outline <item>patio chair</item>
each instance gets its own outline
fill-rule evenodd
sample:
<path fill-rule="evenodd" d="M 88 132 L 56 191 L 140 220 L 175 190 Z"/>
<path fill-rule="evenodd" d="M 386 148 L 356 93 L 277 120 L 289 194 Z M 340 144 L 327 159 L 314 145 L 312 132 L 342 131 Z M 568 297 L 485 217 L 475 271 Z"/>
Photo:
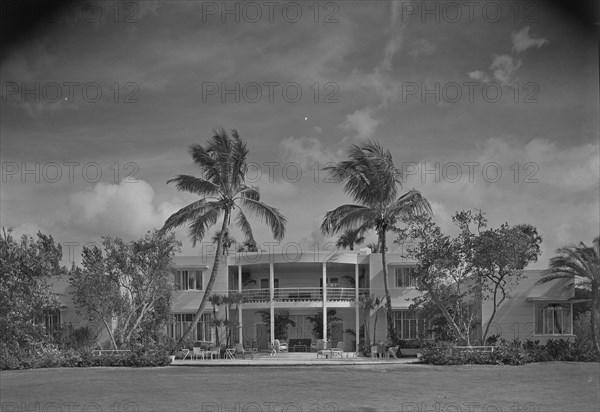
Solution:
<path fill-rule="evenodd" d="M 341 340 L 341 342 L 338 342 L 336 348 L 332 348 L 331 350 L 331 354 L 332 358 L 337 356 L 342 357 L 343 357 L 343 352 L 344 352 L 343 348 L 344 344 Z"/>
<path fill-rule="evenodd" d="M 283 341 L 280 341 L 279 351 L 282 352 L 288 352 L 288 344 L 287 342 L 282 340 Z"/>
<path fill-rule="evenodd" d="M 279 353 L 281 350 L 281 344 L 279 340 L 277 339 L 276 338 L 273 342 L 273 348 L 275 352 L 275 353 Z"/>
<path fill-rule="evenodd" d="M 196 358 L 197 359 L 201 358 L 204 359 L 204 350 L 200 347 L 193 347 L 192 359 Z"/>
<path fill-rule="evenodd" d="M 332 355 L 332 354 L 331 350 L 327 349 L 327 341 L 325 341 L 321 339 L 319 339 L 316 344 L 317 350 L 317 358 L 318 360 L 319 356 L 324 356 L 327 358 Z"/>
<path fill-rule="evenodd" d="M 238 343 L 235 347 L 235 358 L 241 358 L 246 359 L 248 355 L 252 360 L 254 357 L 254 355 L 252 351 L 248 351 L 244 349 L 243 345 Z"/>

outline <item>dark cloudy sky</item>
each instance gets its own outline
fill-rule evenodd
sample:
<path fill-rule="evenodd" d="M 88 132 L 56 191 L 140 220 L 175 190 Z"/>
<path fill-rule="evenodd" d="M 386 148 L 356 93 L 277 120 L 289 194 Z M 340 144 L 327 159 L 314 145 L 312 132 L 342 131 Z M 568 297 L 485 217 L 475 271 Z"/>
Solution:
<path fill-rule="evenodd" d="M 372 137 L 391 150 L 399 167 L 407 172 L 405 188 L 417 188 L 431 201 L 437 221 L 446 229 L 451 227 L 450 216 L 455 210 L 480 208 L 486 211 L 492 227 L 505 222 L 534 224 L 544 238 L 544 253 L 538 266 L 543 268 L 557 246 L 581 241 L 590 242 L 599 232 L 598 58 L 596 40 L 582 22 L 542 2 L 475 2 L 471 3 L 359 1 L 317 2 L 214 2 L 187 1 L 93 2 L 70 6 L 44 18 L 40 27 L 9 47 L 2 62 L 1 159 L 2 163 L 1 224 L 20 233 L 50 232 L 62 243 L 79 244 L 96 241 L 104 234 L 132 239 L 163 223 L 167 216 L 193 199 L 165 183 L 179 173 L 196 173 L 186 147 L 206 141 L 214 127 L 236 128 L 249 145 L 252 181 L 260 187 L 265 201 L 281 209 L 290 222 L 285 242 L 296 242 L 306 248 L 313 242 L 326 243 L 317 230 L 325 212 L 348 200 L 339 185 L 327 182 L 315 166 L 342 159 L 348 146 Z M 263 225 L 255 223 L 259 243 L 272 241 Z M 186 243 L 184 254 L 199 254 Z"/>

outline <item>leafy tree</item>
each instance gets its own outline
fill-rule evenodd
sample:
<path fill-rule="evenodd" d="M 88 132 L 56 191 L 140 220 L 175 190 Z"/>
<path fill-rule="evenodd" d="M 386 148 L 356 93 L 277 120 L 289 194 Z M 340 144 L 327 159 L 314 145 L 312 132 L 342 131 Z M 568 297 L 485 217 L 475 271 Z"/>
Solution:
<path fill-rule="evenodd" d="M 354 245 L 359 245 L 365 242 L 365 237 L 357 230 L 345 230 L 338 238 L 336 243 L 336 247 L 341 248 L 349 248 L 350 252 L 354 250 Z"/>
<path fill-rule="evenodd" d="M 455 239 L 443 234 L 439 226 L 435 224 L 430 216 L 415 216 L 407 220 L 407 228 L 398 231 L 398 238 L 395 242 L 406 246 L 406 256 L 418 262 L 412 275 L 416 278 L 416 289 L 423 293 L 414 299 L 411 308 L 422 317 L 428 316 L 433 317 L 442 315 L 454 338 L 470 344 L 470 331 L 475 320 L 475 311 L 472 306 L 473 302 L 473 288 L 474 282 L 470 264 L 472 253 L 470 248 L 473 236 L 470 226 L 476 223 L 478 230 L 486 223 L 480 213 L 475 215 L 468 211 L 456 213 L 452 220 L 462 229 Z M 430 306 L 433 301 L 434 307 Z"/>
<path fill-rule="evenodd" d="M 390 295 L 386 255 L 386 235 L 401 220 L 415 214 L 431 213 L 429 202 L 417 191 L 413 189 L 399 196 L 398 191 L 401 186 L 401 172 L 394 164 L 391 153 L 375 142 L 370 142 L 352 146 L 349 152 L 348 159 L 324 168 L 334 182 L 344 182 L 344 190 L 358 204 L 346 204 L 327 212 L 321 226 L 322 232 L 327 235 L 333 235 L 349 229 L 364 232 L 372 228 L 376 231 L 382 257 L 382 261 L 387 321 L 388 340 L 395 340 L 396 336 Z"/>
<path fill-rule="evenodd" d="M 254 215 L 268 224 L 276 240 L 282 240 L 285 234 L 286 219 L 278 210 L 260 201 L 260 194 L 258 188 L 245 185 L 245 177 L 248 169 L 246 158 L 249 151 L 236 130 L 232 130 L 231 138 L 223 129 L 218 129 L 205 145 L 192 145 L 189 151 L 202 176 L 180 175 L 166 183 L 175 183 L 178 190 L 192 193 L 202 197 L 169 216 L 162 229 L 169 230 L 189 223 L 189 235 L 194 245 L 203 239 L 209 227 L 213 226 L 222 216 L 222 222 L 211 273 L 204 295 L 192 323 L 182 336 L 178 345 L 186 338 L 200 319 L 207 303 L 217 276 L 224 236 L 228 231 L 233 212 L 235 212 L 235 222 L 248 240 L 254 240 L 253 232 L 244 210 Z"/>
<path fill-rule="evenodd" d="M 528 225 L 522 225 L 510 226 L 505 222 L 499 229 L 488 229 L 480 233 L 473 241 L 473 264 L 478 276 L 478 282 L 483 294 L 483 299 L 491 299 L 493 303 L 492 313 L 483 334 L 482 341 L 486 342 L 489 330 L 498 308 L 506 299 L 510 298 L 510 291 L 525 277 L 524 268 L 531 262 L 535 262 L 541 252 L 540 245 L 542 240 L 534 226 Z"/>
<path fill-rule="evenodd" d="M 323 312 L 320 312 L 315 315 L 306 317 L 311 323 L 313 336 L 318 339 L 325 339 L 323 336 Z M 333 309 L 327 309 L 327 336 L 326 340 L 331 341 L 332 334 L 331 329 L 333 323 L 341 321 L 342 319 L 336 316 L 337 311 Z"/>
<path fill-rule="evenodd" d="M 69 276 L 74 304 L 78 315 L 92 322 L 102 322 L 109 336 L 113 349 L 118 349 L 112 324 L 113 319 L 123 313 L 125 304 L 120 292 L 118 284 L 113 274 L 107 269 L 102 251 L 97 245 L 90 247 L 84 247 L 82 253 L 82 268 L 74 267 Z"/>
<path fill-rule="evenodd" d="M 288 326 L 296 327 L 296 323 L 290 317 L 289 310 L 279 310 L 274 313 L 274 319 L 275 335 L 271 335 L 270 312 L 268 311 L 260 311 L 254 312 L 261 316 L 262 320 L 265 325 L 267 329 L 267 333 L 271 336 L 271 341 L 275 339 L 287 340 L 288 336 Z"/>
<path fill-rule="evenodd" d="M 117 348 L 118 343 L 129 345 L 133 339 L 140 340 L 145 333 L 155 337 L 164 327 L 168 318 L 170 307 L 170 288 L 168 287 L 174 268 L 172 259 L 181 246 L 173 234 L 166 235 L 156 230 L 146 234 L 143 238 L 130 242 L 125 242 L 119 238 L 104 237 L 102 244 L 104 252 L 96 246 L 83 249 L 82 268 L 76 268 L 71 272 L 69 281 L 73 289 L 72 294 L 78 312 L 89 319 L 103 322 L 109 334 L 113 347 Z M 116 318 L 116 331 L 110 326 Z"/>
<path fill-rule="evenodd" d="M 600 302 L 599 291 L 600 293 L 600 237 L 596 237 L 593 241 L 591 247 L 582 242 L 577 245 L 572 245 L 559 248 L 556 252 L 559 255 L 550 259 L 549 269 L 545 272 L 544 277 L 538 282 L 542 283 L 558 279 L 571 278 L 576 279 L 580 282 L 579 285 L 591 291 L 591 305 L 589 317 L 590 323 L 590 334 L 596 352 L 600 355 L 600 346 L 598 340 L 597 321 Z"/>
<path fill-rule="evenodd" d="M 63 276 L 67 270 L 59 265 L 62 258 L 62 248 L 60 244 L 56 244 L 51 236 L 37 232 L 37 239 L 23 235 L 19 241 L 13 237 L 11 229 L 3 230 L 0 239 L 0 336 L 2 336 L 0 349 L 3 357 L 9 354 L 17 355 L 22 351 L 27 349 L 37 342 L 44 342 L 46 335 L 43 317 L 45 313 L 59 308 L 59 301 L 51 292 L 50 284 L 51 278 Z"/>

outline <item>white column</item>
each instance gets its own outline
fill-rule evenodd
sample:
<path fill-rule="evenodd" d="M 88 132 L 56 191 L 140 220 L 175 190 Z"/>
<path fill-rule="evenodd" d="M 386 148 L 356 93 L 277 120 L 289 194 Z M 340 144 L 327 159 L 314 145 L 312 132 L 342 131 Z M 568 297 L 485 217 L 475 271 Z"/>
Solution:
<path fill-rule="evenodd" d="M 237 343 L 243 344 L 243 338 L 242 333 L 243 329 L 242 324 L 242 305 L 240 302 L 238 305 L 238 338 L 239 342 Z M 241 264 L 238 264 L 238 292 L 242 294 L 242 268 Z"/>
<path fill-rule="evenodd" d="M 269 279 L 270 291 L 270 329 L 271 333 L 270 340 L 271 344 L 273 344 L 275 338 L 274 333 L 275 335 L 275 328 L 274 305 L 274 263 L 270 263 L 270 275 Z"/>
<path fill-rule="evenodd" d="M 355 265 L 355 320 L 356 342 L 356 352 L 360 351 L 359 350 L 360 333 L 359 310 L 359 267 L 358 262 Z"/>
<path fill-rule="evenodd" d="M 327 285 L 326 266 L 326 262 L 322 262 L 322 267 L 323 297 L 323 339 L 327 341 Z"/>

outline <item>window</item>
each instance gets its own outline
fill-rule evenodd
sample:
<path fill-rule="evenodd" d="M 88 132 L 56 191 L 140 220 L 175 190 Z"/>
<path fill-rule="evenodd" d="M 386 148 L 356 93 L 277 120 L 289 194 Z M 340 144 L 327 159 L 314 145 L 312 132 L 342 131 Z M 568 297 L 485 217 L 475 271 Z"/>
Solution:
<path fill-rule="evenodd" d="M 61 324 L 61 315 L 60 310 L 56 309 L 58 310 L 49 311 L 44 314 L 44 323 L 47 330 L 53 330 L 59 328 Z"/>
<path fill-rule="evenodd" d="M 203 290 L 203 280 L 202 271 L 190 270 L 180 270 L 175 273 L 174 278 L 175 290 Z"/>
<path fill-rule="evenodd" d="M 395 328 L 399 338 L 404 340 L 417 338 L 421 335 L 427 338 L 431 337 L 431 333 L 428 329 L 425 319 L 421 319 L 417 318 L 413 311 L 406 310 L 395 310 L 394 313 Z"/>
<path fill-rule="evenodd" d="M 552 304 L 536 304 L 535 313 L 535 333 L 540 334 L 557 335 L 572 334 L 572 315 L 571 304 L 550 303 Z"/>
<path fill-rule="evenodd" d="M 183 334 L 193 321 L 195 314 L 172 314 L 172 321 L 168 326 L 168 334 L 171 339 L 180 339 Z M 197 341 L 212 341 L 212 314 L 208 313 L 202 314 L 202 316 L 195 329 Z"/>
<path fill-rule="evenodd" d="M 395 288 L 408 287 L 416 287 L 416 280 L 414 276 L 413 277 L 414 268 L 396 267 L 395 270 Z"/>

